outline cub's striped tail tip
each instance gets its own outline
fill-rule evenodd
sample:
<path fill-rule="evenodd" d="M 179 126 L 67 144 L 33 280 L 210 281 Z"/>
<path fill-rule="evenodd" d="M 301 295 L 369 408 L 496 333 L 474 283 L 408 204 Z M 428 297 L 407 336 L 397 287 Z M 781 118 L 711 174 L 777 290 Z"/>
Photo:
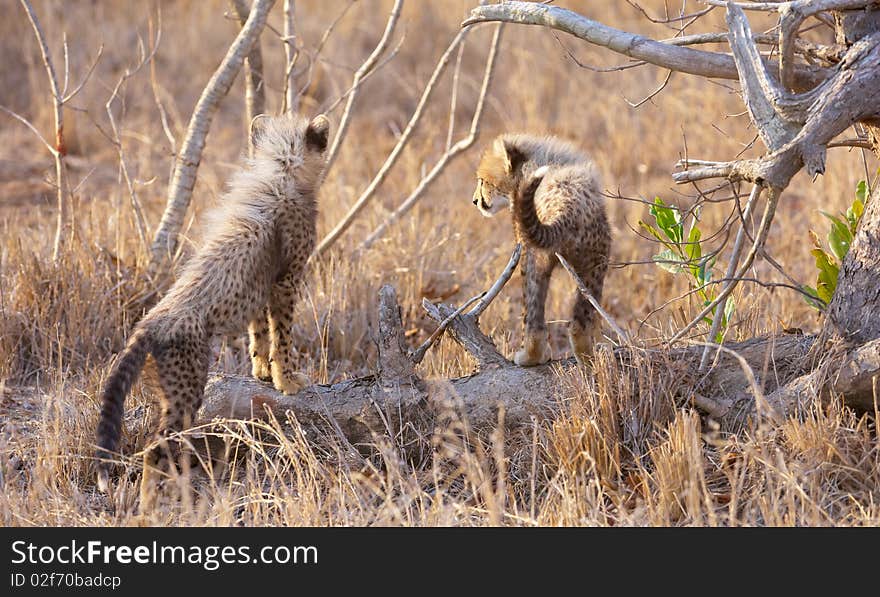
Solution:
<path fill-rule="evenodd" d="M 100 493 L 106 494 L 109 492 L 110 484 L 110 475 L 112 466 L 112 456 L 104 450 L 99 449 L 95 456 L 97 462 L 96 473 L 97 488 Z"/>
<path fill-rule="evenodd" d="M 99 468 L 97 472 L 97 487 L 99 492 L 105 494 L 109 493 L 109 472 L 104 465 L 99 465 Z"/>

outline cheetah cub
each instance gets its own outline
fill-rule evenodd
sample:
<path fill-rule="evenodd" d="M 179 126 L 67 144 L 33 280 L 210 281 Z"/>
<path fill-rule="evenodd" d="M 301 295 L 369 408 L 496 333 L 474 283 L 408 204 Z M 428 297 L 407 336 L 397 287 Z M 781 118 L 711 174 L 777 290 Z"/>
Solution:
<path fill-rule="evenodd" d="M 154 356 L 161 392 L 158 440 L 190 425 L 202 401 L 211 352 L 210 343 L 213 336 L 239 334 L 248 328 L 254 376 L 271 381 L 279 391 L 291 394 L 310 384 L 307 377 L 293 369 L 292 320 L 295 302 L 316 237 L 316 192 L 324 166 L 330 121 L 321 114 L 310 121 L 301 117 L 264 117 L 254 122 L 254 156 L 233 176 L 219 208 L 210 215 L 204 241 L 163 299 L 137 324 L 123 352 L 117 358 L 102 391 L 102 407 L 98 429 L 99 489 L 108 488 L 109 460 L 118 449 L 125 397 L 144 365 L 148 352 Z M 176 448 L 164 446 L 146 453 L 141 498 L 150 475 L 170 466 Z"/>
<path fill-rule="evenodd" d="M 521 272 L 525 275 L 524 296 L 524 340 L 522 348 L 514 355 L 514 362 L 521 366 L 540 365 L 550 360 L 551 353 L 545 319 L 545 303 L 552 272 L 559 263 L 554 253 L 558 252 L 571 264 L 596 299 L 601 299 L 611 240 L 597 168 L 584 154 L 571 144 L 552 137 L 539 137 L 522 134 L 507 134 L 498 137 L 483 154 L 477 172 L 477 186 L 472 200 L 485 217 L 491 217 L 506 206 L 512 211 L 515 236 L 526 248 Z M 580 293 L 576 293 L 569 328 L 569 341 L 575 357 L 582 363 L 591 355 L 594 335 L 597 330 L 597 312 Z"/>

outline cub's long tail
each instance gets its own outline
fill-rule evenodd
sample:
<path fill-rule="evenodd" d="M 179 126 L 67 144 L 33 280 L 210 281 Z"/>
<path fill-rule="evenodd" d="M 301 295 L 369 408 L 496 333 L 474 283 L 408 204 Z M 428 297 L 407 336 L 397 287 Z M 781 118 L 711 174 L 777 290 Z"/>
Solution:
<path fill-rule="evenodd" d="M 116 361 L 102 390 L 102 407 L 97 432 L 98 486 L 100 491 L 106 491 L 108 487 L 111 462 L 118 448 L 121 430 L 125 398 L 139 374 L 151 349 L 151 340 L 149 330 L 139 326 L 131 336 L 125 348 Z"/>
<path fill-rule="evenodd" d="M 549 223 L 541 222 L 535 209 L 535 194 L 549 168 L 545 166 L 535 171 L 529 179 L 522 183 L 514 198 L 514 214 L 522 231 L 530 243 L 538 248 L 551 249 L 557 246 L 560 238 L 563 234 L 563 223 L 559 220 Z"/>

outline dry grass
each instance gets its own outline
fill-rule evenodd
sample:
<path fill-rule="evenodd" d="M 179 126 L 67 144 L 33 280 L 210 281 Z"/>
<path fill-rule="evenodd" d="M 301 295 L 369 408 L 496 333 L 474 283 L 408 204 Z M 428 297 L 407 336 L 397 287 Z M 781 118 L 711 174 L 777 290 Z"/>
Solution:
<path fill-rule="evenodd" d="M 565 411 L 521 436 L 473 438 L 455 415 L 415 459 L 392 438 L 377 436 L 372 457 L 354 457 L 331 440 L 310 443 L 290 421 L 249 426 L 231 423 L 224 434 L 250 447 L 231 470 L 181 478 L 178 495 L 148 520 L 162 525 L 875 525 L 879 523 L 880 452 L 874 423 L 834 404 L 778 426 L 725 435 L 675 401 L 687 382 L 655 364 L 636 360 L 624 368 L 599 353 L 594 376 L 576 372 L 559 380 Z M 77 182 L 77 233 L 54 266 L 50 261 L 54 219 L 49 156 L 21 125 L 5 119 L 0 134 L 0 525 L 125 525 L 134 522 L 135 480 L 123 481 L 112 505 L 96 493 L 89 465 L 97 413 L 96 392 L 112 357 L 154 290 L 142 272 L 146 260 L 114 151 L 97 126 L 107 129 L 103 105 L 122 71 L 137 60 L 138 35 L 147 37 L 147 8 L 111 3 L 35 2 L 58 58 L 62 31 L 69 32 L 72 72 L 81 73 L 102 41 L 106 56 L 69 114 L 72 179 Z M 417 208 L 354 265 L 346 256 L 408 192 L 444 149 L 448 82 L 373 205 L 345 236 L 329 260 L 316 266 L 296 320 L 301 369 L 320 383 L 369 373 L 376 357 L 370 330 L 380 283 L 395 284 L 413 344 L 432 331 L 417 306 L 424 297 L 461 301 L 487 287 L 509 256 L 513 236 L 508 221 L 479 219 L 469 200 L 477 147 L 449 167 Z M 547 132 L 575 140 L 593 155 L 606 177 L 606 188 L 632 198 L 661 197 L 688 206 L 668 175 L 686 145 L 689 156 L 726 160 L 753 138 L 737 94 L 728 86 L 677 74 L 654 101 L 632 110 L 622 98 L 641 99 L 666 76 L 650 68 L 603 74 L 574 67 L 549 31 L 508 27 L 479 145 L 507 129 Z M 321 231 L 338 221 L 384 159 L 409 116 L 434 63 L 473 2 L 451 0 L 409 4 L 404 14 L 408 36 L 398 56 L 365 85 L 346 144 L 321 194 Z M 198 93 L 232 37 L 235 25 L 222 19 L 224 2 L 163 2 L 163 34 L 155 65 L 158 87 L 178 140 Z M 795 278 L 809 283 L 813 277 L 807 229 L 825 230 L 820 210 L 843 209 L 864 171 L 859 153 L 835 148 L 825 175 L 813 183 L 800 176 L 787 193 L 770 237 L 769 250 Z M 159 221 L 171 156 L 145 70 L 129 81 L 118 109 L 126 157 L 151 226 Z M 649 264 L 612 268 L 603 301 L 614 317 L 646 340 L 667 336 L 695 312 L 691 299 L 677 300 L 638 325 L 655 307 L 687 290 L 684 282 Z M 0 103 L 27 116 L 45 133 L 52 125 L 43 71 L 20 9 L 9 5 L 0 24 Z M 313 112 L 345 91 L 353 70 L 376 42 L 389 1 L 357 3 L 327 45 L 303 110 Z M 216 118 L 199 174 L 189 237 L 197 238 L 199 215 L 215 201 L 245 142 L 240 79 Z M 793 326 L 813 331 L 820 321 L 798 295 L 749 286 L 738 291 L 739 310 L 728 338 L 744 338 Z M 647 210 L 640 201 L 609 200 L 614 237 L 613 258 L 617 263 L 648 260 L 656 248 L 631 230 Z M 514 280 L 481 319 L 484 328 L 507 354 L 519 343 L 520 280 Z M 464 57 L 457 123 L 463 131 L 477 93 L 489 28 L 471 34 Z M 648 23 L 628 4 L 569 1 L 563 4 L 618 27 L 666 38 L 669 31 Z M 153 396 L 148 383 L 139 383 L 129 399 L 125 451 L 131 455 L 144 444 Z M 304 44 L 312 48 L 344 2 L 297 1 Z M 469 373 L 471 364 L 459 348 L 444 340 L 420 366 L 424 375 L 455 376 Z M 268 31 L 263 40 L 270 108 L 280 105 L 282 45 Z M 249 369 L 241 337 L 219 344 L 214 370 L 244 373 Z M 564 321 L 574 287 L 561 274 L 552 287 L 548 319 Z M 620 59 L 567 38 L 562 41 L 585 62 L 616 65 Z M 718 203 L 702 212 L 707 230 L 722 223 L 731 205 Z M 550 325 L 557 357 L 565 355 L 564 325 Z M 774 271 L 759 263 L 754 275 L 773 280 Z M 270 20 L 280 28 L 280 5 Z M 660 1 L 642 3 L 659 11 Z"/>

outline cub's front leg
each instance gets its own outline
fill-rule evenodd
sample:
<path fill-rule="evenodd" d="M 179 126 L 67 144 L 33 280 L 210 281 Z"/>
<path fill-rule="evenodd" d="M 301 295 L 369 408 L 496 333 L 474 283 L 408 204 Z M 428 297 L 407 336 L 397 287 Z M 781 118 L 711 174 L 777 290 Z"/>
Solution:
<path fill-rule="evenodd" d="M 282 278 L 272 289 L 269 304 L 269 316 L 270 348 L 269 352 L 270 372 L 273 384 L 276 389 L 287 394 L 294 394 L 311 383 L 308 377 L 294 370 L 293 363 L 293 350 L 292 335 L 293 315 L 301 279 L 301 272 L 291 271 Z"/>

